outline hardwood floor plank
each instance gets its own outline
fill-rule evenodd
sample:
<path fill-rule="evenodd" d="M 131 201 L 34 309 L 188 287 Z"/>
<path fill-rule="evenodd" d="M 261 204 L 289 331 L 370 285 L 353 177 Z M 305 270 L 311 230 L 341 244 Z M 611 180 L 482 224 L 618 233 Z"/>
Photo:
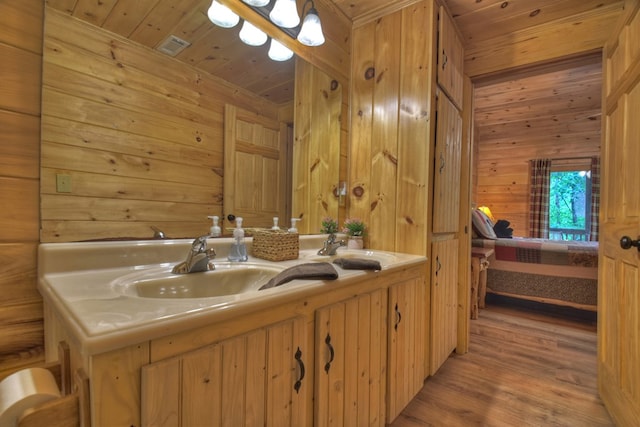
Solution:
<path fill-rule="evenodd" d="M 465 355 L 452 355 L 434 377 L 428 379 L 420 393 L 390 426 L 395 427 L 436 426 L 519 426 L 609 427 L 613 424 L 597 393 L 596 338 L 596 324 L 588 319 L 563 317 L 562 313 L 547 313 L 528 308 L 489 304 L 471 324 L 470 352 Z"/>

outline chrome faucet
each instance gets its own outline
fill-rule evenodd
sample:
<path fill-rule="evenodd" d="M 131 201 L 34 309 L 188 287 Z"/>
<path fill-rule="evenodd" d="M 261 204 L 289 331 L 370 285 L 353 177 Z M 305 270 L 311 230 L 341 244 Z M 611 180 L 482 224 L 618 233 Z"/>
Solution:
<path fill-rule="evenodd" d="M 335 234 L 331 233 L 323 244 L 323 248 L 321 248 L 316 254 L 323 256 L 330 256 L 335 255 L 338 248 L 346 245 L 346 241 L 342 240 L 336 242 L 336 238 Z"/>
<path fill-rule="evenodd" d="M 186 260 L 178 264 L 172 269 L 172 273 L 177 274 L 183 274 L 207 271 L 215 269 L 215 265 L 211 262 L 217 254 L 213 248 L 207 249 L 207 241 L 208 235 L 204 235 L 196 238 L 193 242 L 187 256 Z"/>

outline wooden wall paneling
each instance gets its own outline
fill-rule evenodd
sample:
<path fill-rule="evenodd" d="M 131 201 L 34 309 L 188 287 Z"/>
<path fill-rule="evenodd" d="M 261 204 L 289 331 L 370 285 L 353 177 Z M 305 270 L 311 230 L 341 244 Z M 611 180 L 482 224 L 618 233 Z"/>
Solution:
<path fill-rule="evenodd" d="M 18 47 L 0 43 L 0 56 L 4 58 L 3 63 L 2 75 L 3 83 L 0 87 L 0 109 L 12 111 L 36 116 L 40 114 L 40 90 L 41 68 L 41 55 Z"/>
<path fill-rule="evenodd" d="M 1 8 L 2 12 L 0 15 L 0 28 L 3 28 L 0 37 L 1 42 L 36 54 L 41 55 L 42 51 L 42 27 L 44 8 L 40 0 L 25 0 L 18 2 L 3 2 Z M 6 61 L 3 65 L 9 65 L 10 61 Z"/>
<path fill-rule="evenodd" d="M 574 56 L 594 51 L 601 48 L 613 29 L 620 13 L 620 3 L 614 3 L 571 16 L 510 33 L 476 43 L 468 41 L 465 45 L 465 73 L 472 77 L 543 62 L 547 62 L 569 56 Z"/>
<path fill-rule="evenodd" d="M 293 162 L 293 217 L 300 217 L 304 220 L 297 225 L 300 233 L 317 233 L 321 226 L 322 219 L 328 216 L 339 219 L 338 198 L 334 194 L 340 175 L 340 158 L 342 150 L 342 129 L 343 88 L 338 81 L 305 61 L 296 61 L 296 69 L 295 104 Z M 283 225 L 288 225 L 288 218 L 283 218 Z"/>
<path fill-rule="evenodd" d="M 0 144 L 0 168 L 2 176 L 11 177 L 18 177 L 32 179 L 38 179 L 39 175 L 39 167 L 38 160 L 40 151 L 39 146 L 40 130 L 39 117 L 0 109 L 0 129 L 2 129 L 2 144 Z"/>
<path fill-rule="evenodd" d="M 400 50 L 401 34 L 398 30 L 402 25 L 402 12 L 395 12 L 376 21 L 375 36 L 375 82 L 373 98 L 374 102 L 371 147 L 371 162 L 370 225 L 372 232 L 369 236 L 369 241 L 372 247 L 387 250 L 395 250 L 396 199 L 398 148 L 398 128 L 400 69 Z"/>
<path fill-rule="evenodd" d="M 349 178 L 348 211 L 350 216 L 362 219 L 369 227 L 369 236 L 375 232 L 370 221 L 370 200 L 372 200 L 371 179 L 371 166 L 374 89 L 375 82 L 376 64 L 374 56 L 374 49 L 375 23 L 371 23 L 353 30 L 353 43 L 351 91 L 351 139 L 349 157 Z"/>
<path fill-rule="evenodd" d="M 430 95 L 433 84 L 434 64 L 433 38 L 435 33 L 433 6 L 433 2 L 421 2 L 402 10 L 402 56 L 400 64 L 402 72 L 400 91 L 401 107 L 399 113 L 398 154 L 397 220 L 395 250 L 406 253 L 423 254 L 427 245 L 427 225 L 429 212 L 427 188 L 430 180 L 431 168 L 430 156 L 431 138 L 435 121 L 431 120 L 430 113 L 433 108 L 433 96 Z"/>
<path fill-rule="evenodd" d="M 2 58 L 2 79 L 0 83 L 0 127 L 2 131 L 2 142 L 0 146 L 0 197 L 4 204 L 0 217 L 0 259 L 4 267 L 0 277 L 0 378 L 20 368 L 42 361 L 44 344 L 42 300 L 36 288 L 37 245 L 39 238 L 39 145 L 40 87 L 41 79 L 43 2 L 31 0 L 22 2 L 0 2 L 0 54 Z"/>

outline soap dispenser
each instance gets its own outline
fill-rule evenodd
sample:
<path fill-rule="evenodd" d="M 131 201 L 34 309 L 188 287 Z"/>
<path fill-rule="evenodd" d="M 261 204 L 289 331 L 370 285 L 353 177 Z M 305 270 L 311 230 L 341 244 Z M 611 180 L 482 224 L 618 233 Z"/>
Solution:
<path fill-rule="evenodd" d="M 280 227 L 278 226 L 279 218 L 277 217 L 273 217 L 273 227 L 272 225 L 271 230 L 278 231 L 280 230 Z"/>
<path fill-rule="evenodd" d="M 233 240 L 228 257 L 228 261 L 238 261 L 243 262 L 248 260 L 246 245 L 245 246 L 244 237 L 245 234 L 242 228 L 243 217 L 236 217 L 235 221 L 236 223 L 236 227 L 233 232 Z"/>
<path fill-rule="evenodd" d="M 219 220 L 219 216 L 208 216 L 209 219 L 212 219 L 212 225 L 210 229 L 210 236 L 213 237 L 217 237 L 221 236 L 221 229 L 219 225 L 218 224 Z"/>
<path fill-rule="evenodd" d="M 298 233 L 297 225 L 297 221 L 298 222 L 302 220 L 299 218 L 291 218 L 291 228 L 288 229 L 288 232 L 293 233 Z"/>

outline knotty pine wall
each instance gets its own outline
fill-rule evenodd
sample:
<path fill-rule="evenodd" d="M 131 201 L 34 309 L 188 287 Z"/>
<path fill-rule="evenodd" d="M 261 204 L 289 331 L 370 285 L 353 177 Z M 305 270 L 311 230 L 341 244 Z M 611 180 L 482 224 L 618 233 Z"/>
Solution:
<path fill-rule="evenodd" d="M 432 111 L 435 107 L 433 90 L 435 59 L 434 47 L 435 1 L 423 0 L 354 29 L 352 53 L 351 140 L 350 159 L 349 216 L 362 218 L 369 227 L 367 246 L 379 249 L 420 254 L 424 254 L 427 247 L 428 191 L 430 168 L 430 147 L 433 130 Z"/>
<path fill-rule="evenodd" d="M 37 247 L 39 240 L 39 209 L 40 97 L 42 42 L 42 29 L 44 2 L 38 0 L 0 1 L 0 55 L 2 59 L 0 89 L 0 197 L 3 205 L 0 211 L 0 322 L 0 379 L 9 372 L 31 363 L 43 360 L 43 325 L 42 300 L 36 288 Z"/>

